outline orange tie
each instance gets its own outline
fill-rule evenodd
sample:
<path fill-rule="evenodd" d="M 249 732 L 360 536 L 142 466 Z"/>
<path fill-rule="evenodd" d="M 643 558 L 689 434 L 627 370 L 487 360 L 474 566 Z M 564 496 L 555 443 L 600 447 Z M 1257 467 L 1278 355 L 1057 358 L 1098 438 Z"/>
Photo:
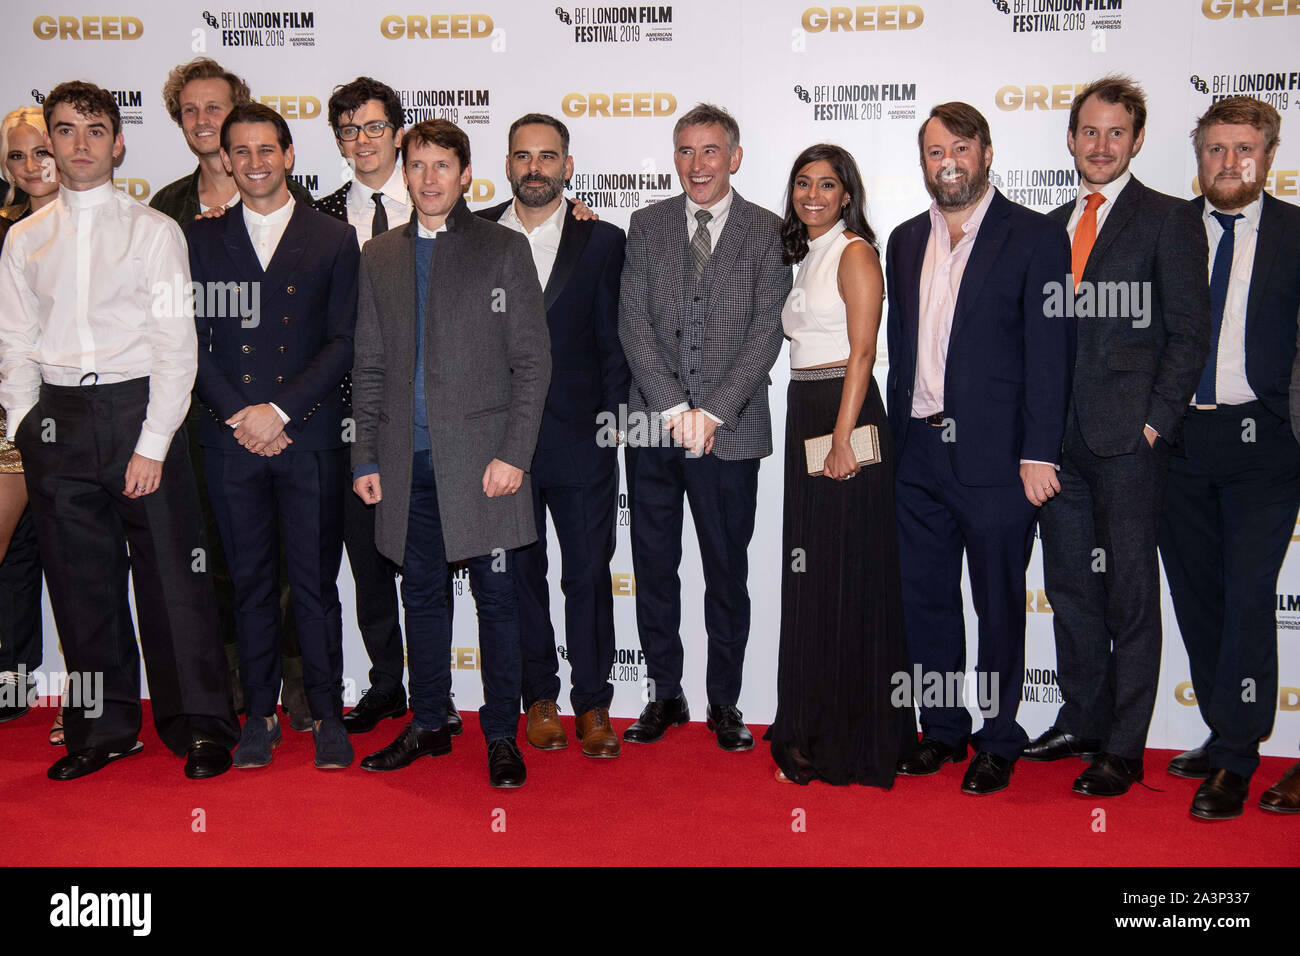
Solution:
<path fill-rule="evenodd" d="M 1097 209 L 1107 198 L 1099 192 L 1093 192 L 1088 194 L 1085 200 L 1086 206 L 1082 216 L 1077 224 L 1073 239 L 1071 264 L 1076 292 L 1095 241 L 1097 232 Z"/>

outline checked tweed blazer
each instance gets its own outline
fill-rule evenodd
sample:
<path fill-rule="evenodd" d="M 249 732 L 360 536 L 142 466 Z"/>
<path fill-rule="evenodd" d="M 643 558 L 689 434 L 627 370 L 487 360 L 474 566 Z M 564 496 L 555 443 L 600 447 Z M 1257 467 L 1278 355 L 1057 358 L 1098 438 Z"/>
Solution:
<path fill-rule="evenodd" d="M 791 268 L 782 261 L 779 217 L 734 193 L 727 220 L 697 287 L 687 233 L 685 194 L 681 194 L 636 212 L 631 216 L 620 294 L 619 334 L 632 375 L 628 420 L 629 444 L 636 444 L 633 430 L 643 414 L 654 429 L 658 429 L 660 413 L 685 402 L 721 418 L 711 453 L 724 460 L 762 458 L 773 452 L 768 395 L 769 375 L 783 344 L 781 311 L 792 284 Z M 682 335 L 695 295 L 708 295 L 704 332 L 696 352 L 683 347 Z"/>

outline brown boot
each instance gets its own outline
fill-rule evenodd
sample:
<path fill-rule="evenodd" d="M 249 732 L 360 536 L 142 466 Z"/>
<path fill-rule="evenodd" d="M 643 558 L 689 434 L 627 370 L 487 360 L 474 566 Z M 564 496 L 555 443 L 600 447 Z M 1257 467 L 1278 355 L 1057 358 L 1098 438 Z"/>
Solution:
<path fill-rule="evenodd" d="M 567 747 L 567 737 L 558 716 L 557 708 L 555 700 L 539 699 L 528 709 L 527 720 L 526 738 L 534 748 L 542 750 L 559 750 Z"/>
<path fill-rule="evenodd" d="M 620 750 L 619 740 L 610 723 L 608 709 L 604 707 L 594 707 L 578 717 L 576 723 L 576 732 L 581 741 L 584 755 L 591 757 L 604 758 L 618 757 Z"/>
<path fill-rule="evenodd" d="M 1300 813 L 1300 761 L 1289 769 L 1280 781 L 1264 792 L 1259 801 L 1260 809 L 1276 813 L 1291 814 Z"/>

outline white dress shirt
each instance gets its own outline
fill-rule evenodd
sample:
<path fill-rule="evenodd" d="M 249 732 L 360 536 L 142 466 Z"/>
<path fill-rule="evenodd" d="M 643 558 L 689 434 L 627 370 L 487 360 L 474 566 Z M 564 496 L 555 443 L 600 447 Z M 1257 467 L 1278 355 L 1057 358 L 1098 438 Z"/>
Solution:
<path fill-rule="evenodd" d="M 263 271 L 267 269 L 292 215 L 295 203 L 291 193 L 287 202 L 277 210 L 265 215 L 255 212 L 245 204 L 242 209 L 243 218 L 253 247 Z"/>
<path fill-rule="evenodd" d="M 517 198 L 509 205 L 499 223 L 525 235 L 529 242 L 540 285 L 544 290 L 548 282 L 558 251 L 565 217 L 568 213 L 567 203 L 562 199 L 554 212 L 545 220 L 530 232 L 526 228 L 518 216 L 516 210 Z"/>
<path fill-rule="evenodd" d="M 1245 338 L 1247 306 L 1263 203 L 1261 195 L 1240 211 L 1244 218 L 1235 221 L 1233 255 L 1228 290 L 1218 343 L 1215 400 L 1219 404 L 1242 404 L 1258 399 L 1249 384 L 1246 372 Z M 1215 254 L 1224 230 L 1212 213 L 1218 210 L 1206 199 L 1203 217 L 1209 246 L 1208 275 L 1212 273 Z"/>
<path fill-rule="evenodd" d="M 0 262 L 0 402 L 7 412 L 9 439 L 37 401 L 41 381 L 55 385 L 108 384 L 148 377 L 149 401 L 135 452 L 156 461 L 164 461 L 173 436 L 187 414 L 197 366 L 197 342 L 193 315 L 187 308 L 190 277 L 186 244 L 179 227 L 168 217 L 121 193 L 110 182 L 83 192 L 60 187 L 58 199 L 9 231 Z"/>
<path fill-rule="evenodd" d="M 1099 236 L 1105 221 L 1114 205 L 1116 199 L 1132 178 L 1131 171 L 1126 170 L 1120 177 L 1096 190 L 1091 190 L 1081 181 L 1076 200 L 1075 208 L 1068 223 L 1067 229 L 1072 245 L 1077 226 L 1086 207 L 1086 199 L 1091 192 L 1100 192 L 1106 199 L 1096 210 L 1097 234 Z"/>
<path fill-rule="evenodd" d="M 375 212 L 373 197 L 375 190 L 354 178 L 348 188 L 346 210 L 348 221 L 356 230 L 359 243 L 362 247 L 372 236 L 373 219 Z M 394 164 L 391 175 L 380 190 L 390 229 L 408 222 L 413 209 L 403 178 L 400 162 Z"/>

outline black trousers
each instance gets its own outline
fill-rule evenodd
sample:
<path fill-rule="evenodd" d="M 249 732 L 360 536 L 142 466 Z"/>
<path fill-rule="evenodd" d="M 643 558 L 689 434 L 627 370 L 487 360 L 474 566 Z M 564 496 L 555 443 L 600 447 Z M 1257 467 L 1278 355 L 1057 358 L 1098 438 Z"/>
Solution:
<path fill-rule="evenodd" d="M 1162 641 L 1157 537 L 1171 446 L 1159 438 L 1153 447 L 1140 435 L 1135 453 L 1105 458 L 1094 455 L 1085 444 L 1072 409 L 1068 418 L 1059 479 L 1062 491 L 1040 508 L 1039 521 L 1042 541 L 1045 590 L 1053 611 L 1058 677 L 1064 701 L 1055 721 L 1056 728 L 1081 737 L 1101 739 L 1105 751 L 1129 760 L 1142 758 L 1156 697 Z"/>
<path fill-rule="evenodd" d="M 342 716 L 342 616 L 336 585 L 343 545 L 343 501 L 346 449 L 289 451 L 270 457 L 209 447 L 206 451 L 208 486 L 228 557 L 237 597 L 236 614 L 246 713 L 250 718 L 274 714 L 281 683 L 280 581 L 279 564 L 282 536 L 302 658 L 304 690 L 314 720 Z"/>
<path fill-rule="evenodd" d="M 942 429 L 913 420 L 896 469 L 895 494 L 903 607 L 909 656 L 913 665 L 912 692 L 918 705 L 924 734 L 952 747 L 971 739 L 972 717 L 967 705 L 976 702 L 985 719 L 982 727 L 972 737 L 976 749 L 1016 761 L 1029 739 L 1016 720 L 1024 669 L 1025 603 L 1025 573 L 1031 552 L 1035 507 L 1027 500 L 1021 483 L 998 486 L 966 486 L 957 480 Z M 962 552 L 969 568 L 972 598 L 978 617 L 978 654 L 973 702 L 964 690 L 966 631 L 961 592 Z M 942 694 L 923 692 L 932 681 L 949 689 Z M 915 686 L 917 668 L 921 674 L 921 687 Z"/>
<path fill-rule="evenodd" d="M 554 628 L 551 622 L 547 548 L 547 512 L 549 508 L 561 552 L 561 588 L 565 598 L 565 646 L 572 677 L 570 700 L 574 715 L 580 715 L 595 707 L 609 707 L 614 689 L 608 678 L 616 655 L 610 565 L 615 550 L 618 483 L 618 450 L 581 447 L 538 451 L 530 473 L 538 541 L 513 553 L 519 608 L 523 672 L 522 701 L 525 711 L 539 699 L 557 700 L 560 690 Z"/>
<path fill-rule="evenodd" d="M 9 547 L 0 566 L 0 671 L 16 671 L 21 665 L 29 676 L 39 667 L 42 661 L 41 567 L 35 520 L 30 507 L 24 510 L 11 538 Z"/>
<path fill-rule="evenodd" d="M 1288 423 L 1257 402 L 1208 410 L 1189 410 L 1184 430 L 1185 456 L 1172 456 L 1158 543 L 1170 585 L 1178 625 L 1188 654 L 1198 709 L 1213 735 L 1209 749 L 1210 766 L 1250 777 L 1258 765 L 1258 742 L 1272 731 L 1278 696 L 1276 582 L 1293 533 L 1300 501 L 1300 450 Z"/>
<path fill-rule="evenodd" d="M 94 746 L 120 751 L 133 747 L 141 725 L 139 657 L 127 594 L 128 571 L 134 586 L 136 610 L 154 720 L 161 740 L 179 755 L 199 736 L 230 746 L 238 740 L 238 725 L 230 704 L 226 661 L 219 634 L 195 487 L 183 427 L 172 439 L 158 490 L 140 499 L 123 496 L 125 471 L 138 439 L 149 397 L 149 380 L 142 378 L 120 383 L 82 387 L 41 386 L 39 404 L 24 418 L 17 433 L 53 611 L 69 673 L 103 675 L 102 700 L 65 710 L 65 737 L 70 752 Z"/>
<path fill-rule="evenodd" d="M 386 694 L 397 694 L 402 691 L 405 663 L 396 578 L 397 567 L 379 552 L 375 543 L 375 527 L 374 506 L 367 505 L 351 489 L 350 468 L 345 460 L 345 484 L 343 514 L 343 535 L 354 586 L 357 622 L 371 666 L 369 672 L 370 689 Z"/>
<path fill-rule="evenodd" d="M 754 531 L 759 459 L 722 460 L 711 454 L 689 459 L 681 447 L 645 447 L 626 449 L 638 629 L 641 646 L 646 655 L 650 699 L 668 700 L 680 696 L 684 649 L 680 634 L 681 603 L 679 569 L 682 554 L 683 498 L 689 501 L 700 548 L 705 587 L 705 624 L 708 646 L 706 684 L 709 706 L 733 706 L 738 702 L 750 623 L 747 550 Z"/>

